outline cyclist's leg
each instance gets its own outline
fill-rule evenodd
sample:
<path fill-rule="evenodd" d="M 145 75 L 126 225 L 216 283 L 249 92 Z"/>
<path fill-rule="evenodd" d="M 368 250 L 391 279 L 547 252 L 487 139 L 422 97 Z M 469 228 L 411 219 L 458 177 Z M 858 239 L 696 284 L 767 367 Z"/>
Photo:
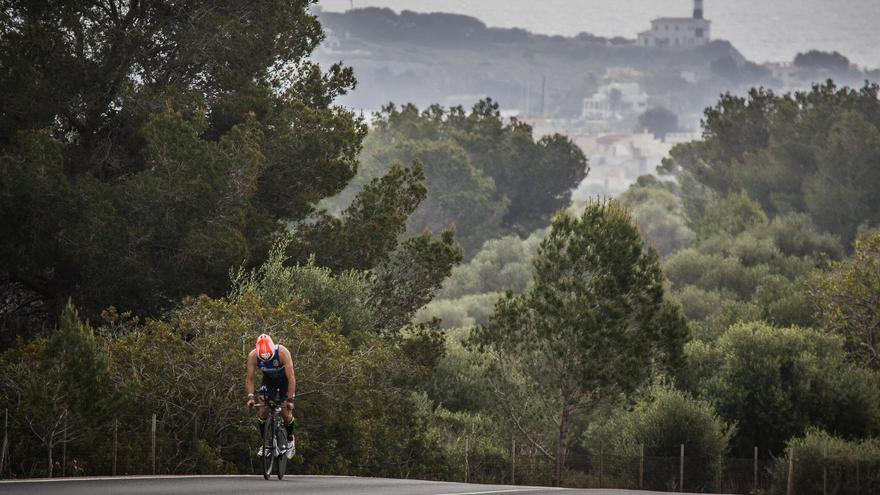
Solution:
<path fill-rule="evenodd" d="M 259 438 L 263 440 L 264 431 L 268 412 L 266 407 L 261 407 L 257 407 L 257 420 L 255 424 Z M 265 405 L 265 398 L 264 394 L 266 393 L 265 376 L 263 382 L 256 392 L 255 396 L 256 404 L 259 406 Z M 264 456 L 264 449 L 262 441 L 258 450 L 258 456 Z"/>
<path fill-rule="evenodd" d="M 293 412 L 285 408 L 282 411 L 282 415 L 288 435 L 288 439 L 291 439 L 293 436 L 293 428 L 295 424 L 295 420 Z"/>
<path fill-rule="evenodd" d="M 287 436 L 286 437 L 288 442 L 287 449 L 285 453 L 288 458 L 292 458 L 295 452 L 295 447 L 293 431 L 295 422 L 292 410 L 283 407 L 281 413 Z M 282 376 L 277 383 L 280 392 L 280 396 L 285 399 L 287 398 L 288 386 L 289 384 L 286 376 Z"/>
<path fill-rule="evenodd" d="M 295 424 L 295 420 L 292 413 L 287 414 L 290 417 L 285 417 L 284 420 L 285 430 L 286 428 L 288 442 L 292 444 L 294 439 L 293 431 Z"/>
<path fill-rule="evenodd" d="M 262 438 L 263 429 L 268 412 L 266 407 L 257 407 L 257 422 L 256 426 L 259 434 Z M 255 397 L 258 405 L 262 405 L 265 403 L 263 394 L 267 391 L 267 387 L 265 383 L 265 377 L 263 383 L 259 388 Z"/>
<path fill-rule="evenodd" d="M 282 417 L 284 420 L 285 428 L 287 432 L 287 437 L 289 442 L 292 442 L 293 438 L 293 429 L 295 422 L 293 411 L 286 408 L 286 407 L 282 409 Z M 282 388 L 284 396 L 287 396 L 288 385 L 288 381 L 286 377 L 284 377 L 280 384 L 284 388 Z"/>

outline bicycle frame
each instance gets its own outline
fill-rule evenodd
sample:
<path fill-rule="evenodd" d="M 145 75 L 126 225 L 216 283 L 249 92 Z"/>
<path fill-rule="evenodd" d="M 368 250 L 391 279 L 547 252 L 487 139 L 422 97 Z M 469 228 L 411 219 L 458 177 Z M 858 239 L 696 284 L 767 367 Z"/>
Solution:
<path fill-rule="evenodd" d="M 267 394 L 262 394 L 263 403 L 256 407 L 265 407 L 269 410 L 264 427 L 262 437 L 262 449 L 261 453 L 264 477 L 267 481 L 271 476 L 273 465 L 277 463 L 277 475 L 279 480 L 283 479 L 287 459 L 286 454 L 287 434 L 281 415 L 284 401 L 280 401 L 277 397 L 272 397 Z"/>
<path fill-rule="evenodd" d="M 285 401 L 293 401 L 312 392 L 306 392 L 284 400 L 280 399 L 277 391 L 274 397 L 266 393 L 260 393 L 262 403 L 254 407 L 266 407 L 268 411 L 262 434 L 262 453 L 263 475 L 266 480 L 270 479 L 273 465 L 277 463 L 277 475 L 279 480 L 283 479 L 287 458 L 287 439 L 286 428 L 281 414 Z"/>

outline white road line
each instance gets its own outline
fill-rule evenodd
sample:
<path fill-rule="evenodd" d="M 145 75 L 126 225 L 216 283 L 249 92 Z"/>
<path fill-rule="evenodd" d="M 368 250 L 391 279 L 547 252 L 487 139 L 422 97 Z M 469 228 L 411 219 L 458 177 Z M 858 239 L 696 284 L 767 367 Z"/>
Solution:
<path fill-rule="evenodd" d="M 20 479 L 16 480 L 0 480 L 0 484 L 29 483 L 62 482 L 67 481 L 100 481 L 123 480 L 174 479 L 213 478 L 259 478 L 259 475 L 166 475 L 148 476 L 145 475 L 141 476 L 125 476 L 103 477 L 75 477 L 53 478 Z M 351 478 L 351 476 L 341 475 L 304 475 L 300 477 L 337 478 Z M 289 475 L 295 477 L 297 475 Z"/>
<path fill-rule="evenodd" d="M 441 494 L 433 494 L 436 495 L 482 495 L 506 493 L 521 492 L 527 492 L 551 490 L 564 490 L 564 488 L 552 487 L 536 487 L 534 488 L 504 489 L 505 490 L 493 490 L 473 492 L 453 492 Z"/>

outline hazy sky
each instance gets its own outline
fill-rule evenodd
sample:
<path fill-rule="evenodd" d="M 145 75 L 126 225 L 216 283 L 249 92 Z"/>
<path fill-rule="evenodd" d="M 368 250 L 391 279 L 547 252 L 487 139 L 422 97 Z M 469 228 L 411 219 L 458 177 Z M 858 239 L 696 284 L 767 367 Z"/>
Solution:
<path fill-rule="evenodd" d="M 706 17 L 713 21 L 712 30 L 713 37 L 728 39 L 749 58 L 755 61 L 790 61 L 797 52 L 810 49 L 837 50 L 858 64 L 880 69 L 880 0 L 705 0 Z M 586 31 L 597 35 L 635 37 L 636 33 L 648 28 L 650 19 L 661 16 L 688 16 L 692 11 L 693 0 L 352 0 L 355 7 L 377 6 L 401 10 L 454 12 L 478 17 L 492 27 L 521 27 L 538 33 L 572 35 Z M 320 0 L 319 5 L 328 10 L 340 11 L 350 8 L 351 0 Z"/>

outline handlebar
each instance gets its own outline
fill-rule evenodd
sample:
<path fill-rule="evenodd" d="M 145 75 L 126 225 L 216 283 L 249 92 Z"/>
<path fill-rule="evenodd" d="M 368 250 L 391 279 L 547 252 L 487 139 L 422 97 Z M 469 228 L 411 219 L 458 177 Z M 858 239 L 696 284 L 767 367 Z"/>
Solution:
<path fill-rule="evenodd" d="M 281 405 L 276 403 L 267 404 L 263 403 L 265 404 L 255 404 L 251 407 L 257 408 L 261 408 L 266 407 L 266 408 L 271 407 L 277 407 Z"/>
<path fill-rule="evenodd" d="M 281 405 L 287 402 L 293 402 L 297 400 L 301 397 L 309 395 L 314 393 L 317 391 L 311 391 L 297 394 L 292 397 L 286 398 L 280 401 L 277 401 L 272 397 L 268 394 L 262 393 L 258 393 L 254 398 L 255 400 L 257 396 L 262 397 L 265 402 L 261 404 L 256 404 L 252 407 L 269 407 L 275 405 Z"/>

